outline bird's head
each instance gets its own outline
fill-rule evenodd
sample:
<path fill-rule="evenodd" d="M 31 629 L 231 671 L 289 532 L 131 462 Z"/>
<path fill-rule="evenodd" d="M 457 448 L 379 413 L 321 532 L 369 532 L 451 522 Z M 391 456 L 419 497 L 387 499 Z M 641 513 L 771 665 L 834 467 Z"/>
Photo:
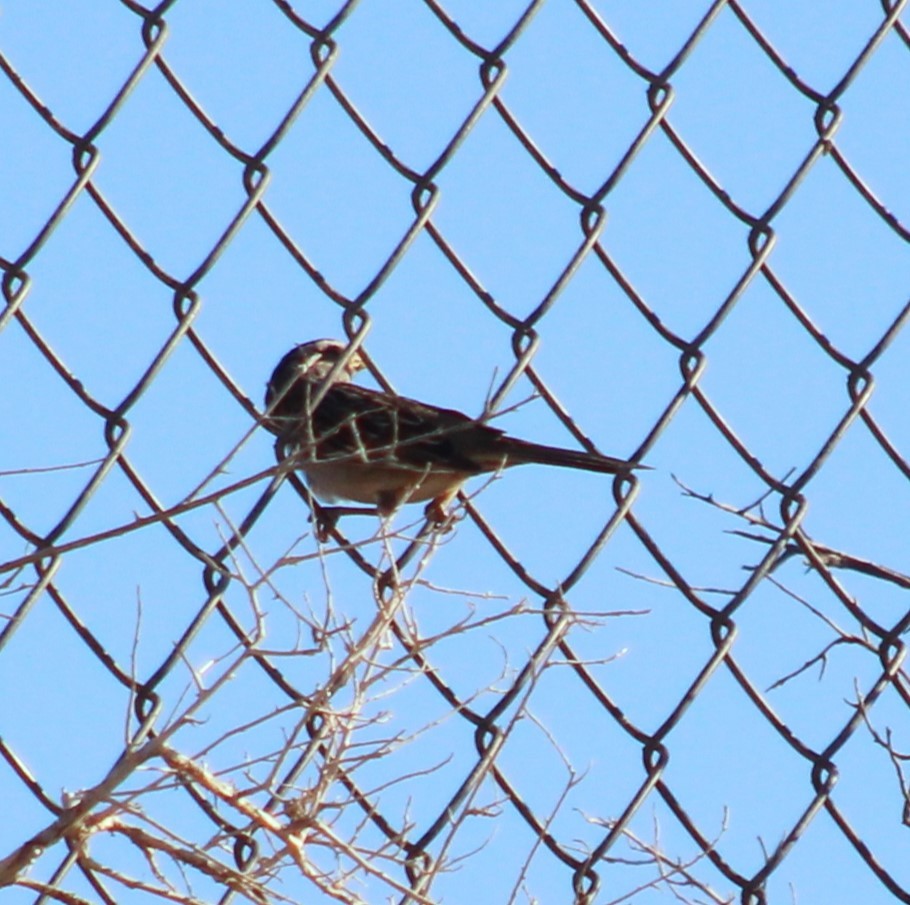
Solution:
<path fill-rule="evenodd" d="M 279 362 L 267 384 L 265 402 L 266 407 L 280 416 L 284 408 L 292 409 L 298 408 L 300 403 L 298 399 L 305 383 L 317 385 L 326 379 L 335 366 L 347 353 L 350 344 L 338 340 L 330 339 L 321 339 L 298 345 L 289 351 Z M 335 380 L 348 383 L 356 373 L 365 368 L 365 360 L 355 351 L 347 359 L 336 375 Z"/>
<path fill-rule="evenodd" d="M 298 345 L 285 355 L 277 367 L 270 383 L 278 376 L 301 378 L 316 382 L 324 380 L 336 364 L 346 353 L 350 344 L 335 339 L 321 339 Z M 353 352 L 338 373 L 336 379 L 347 382 L 359 371 L 365 367 L 365 362 L 358 352 Z"/>

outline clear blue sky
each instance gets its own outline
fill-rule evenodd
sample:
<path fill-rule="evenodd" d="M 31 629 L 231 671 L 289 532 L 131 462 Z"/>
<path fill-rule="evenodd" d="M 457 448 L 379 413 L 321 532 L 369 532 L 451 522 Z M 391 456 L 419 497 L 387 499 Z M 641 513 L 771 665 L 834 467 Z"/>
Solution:
<path fill-rule="evenodd" d="M 782 287 L 840 356 L 857 362 L 868 356 L 907 304 L 910 281 L 909 43 L 891 31 L 838 94 L 837 154 L 898 224 L 890 225 L 829 154 L 820 154 L 771 221 L 770 277 L 755 276 L 704 343 L 699 391 L 773 478 L 792 481 L 804 473 L 850 407 L 846 368 L 823 349 L 771 285 Z M 368 302 L 367 352 L 398 392 L 478 414 L 515 364 L 509 318 L 523 319 L 546 299 L 584 242 L 580 206 L 549 178 L 491 104 L 437 174 L 432 224 L 505 316 L 497 318 L 423 230 Z M 164 275 L 185 282 L 217 247 L 221 254 L 193 287 L 200 300 L 192 329 L 242 394 L 258 405 L 272 367 L 293 343 L 343 333 L 342 312 L 255 211 L 224 246 L 219 241 L 246 201 L 242 166 L 197 121 L 153 64 L 93 142 L 99 153 L 90 180 Z M 271 466 L 273 441 L 250 418 L 185 335 L 134 405 L 129 396 L 176 329 L 172 289 L 135 255 L 84 189 L 35 254 L 21 262 L 30 284 L 21 310 L 54 354 L 102 407 L 127 406 L 129 464 L 164 505 L 175 505 L 231 456 L 211 490 Z M 723 204 L 657 127 L 601 201 L 608 217 L 598 242 L 666 331 L 692 343 L 750 269 L 749 227 Z M 268 157 L 267 210 L 337 294 L 352 300 L 365 291 L 414 222 L 411 182 L 386 162 L 322 84 Z M 730 8 L 722 8 L 672 74 L 667 122 L 746 217 L 763 218 L 815 147 L 817 105 L 776 67 Z M 584 196 L 604 187 L 651 118 L 646 82 L 603 38 L 578 4 L 549 0 L 507 50 L 500 100 L 567 184 Z M 588 253 L 535 327 L 541 343 L 532 367 L 586 436 L 609 455 L 635 454 L 681 388 L 680 351 L 647 319 L 593 251 Z M 664 741 L 671 755 L 663 780 L 730 867 L 748 877 L 812 802 L 811 764 L 786 744 L 722 666 Z M 0 735 L 52 797 L 92 786 L 121 752 L 131 701 L 43 593 L 0 650 Z M 572 628 L 570 642 L 614 702 L 644 734 L 658 730 L 714 654 L 709 621 L 676 589 L 632 529 L 622 524 L 567 599 L 578 612 L 641 611 Z M 418 175 L 431 168 L 483 96 L 478 62 L 421 2 L 360 3 L 338 29 L 332 78 L 402 165 Z M 595 848 L 645 779 L 640 749 L 555 653 L 498 761 L 522 797 L 567 849 Z M 876 654 L 853 643 L 834 647 L 826 663 L 769 692 L 768 688 L 859 623 L 817 574 L 791 558 L 735 612 L 735 664 L 804 745 L 819 752 L 832 742 L 882 670 Z M 230 143 L 255 156 L 314 75 L 309 38 L 267 0 L 180 0 L 167 9 L 163 59 Z M 709 605 L 721 607 L 745 584 L 767 547 L 727 532 L 745 523 L 684 496 L 675 480 L 739 508 L 768 490 L 690 395 L 649 444 L 632 512 L 676 570 Z M 58 523 L 98 468 L 29 472 L 105 457 L 104 420 L 76 397 L 15 319 L 0 332 L 0 500 L 28 530 L 43 536 Z M 54 586 L 124 671 L 148 679 L 203 604 L 202 565 L 158 525 L 63 556 Z M 140 18 L 122 2 L 0 2 L 0 53 L 74 136 L 89 132 L 144 56 Z M 536 582 L 552 588 L 565 581 L 615 510 L 612 481 L 596 475 L 530 467 L 506 474 L 477 495 L 477 508 Z M 809 505 L 803 527 L 817 542 L 909 572 L 910 497 L 906 478 L 857 419 L 803 490 Z M 394 821 L 412 820 L 419 838 L 476 761 L 472 731 L 422 678 L 384 686 L 385 736 L 441 722 L 360 775 L 365 788 L 442 763 L 438 771 L 383 791 L 380 808 Z M 74 183 L 73 150 L 0 73 L 0 258 L 19 263 Z M 366 625 L 376 612 L 370 581 L 339 554 L 320 560 L 301 501 L 285 486 L 249 536 L 242 568 L 268 567 L 290 548 L 308 560 L 276 570 L 275 585 L 294 607 Z M 742 7 L 800 81 L 822 97 L 840 84 L 884 19 L 879 4 L 748 1 Z M 436 551 L 407 603 L 424 633 L 542 603 L 467 520 Z M 909 890 L 898 783 L 886 752 L 862 729 L 833 756 L 841 775 L 833 800 L 885 868 Z M 505 616 L 432 648 L 428 657 L 446 683 L 482 712 L 493 706 L 545 634 L 537 614 Z M 486 846 L 432 889 L 452 903 L 481 887 L 490 902 L 507 902 L 535 839 L 510 803 L 488 781 L 474 805 L 492 809 L 459 829 L 450 856 Z M 823 811 L 768 883 L 769 902 L 894 901 Z M 705 2 L 645 4 L 625 0 L 590 5 L 640 66 L 657 73 L 669 65 L 708 10 Z M 285 705 L 287 698 L 247 664 L 176 743 L 194 755 L 228 729 Z M 906 331 L 869 364 L 876 385 L 868 409 L 898 451 L 910 451 L 910 353 Z M 129 522 L 150 510 L 116 466 L 60 540 L 67 542 Z M 180 518 L 191 541 L 211 553 L 256 502 L 261 484 Z M 244 764 L 274 749 L 299 714 L 232 737 L 204 758 L 240 786 Z M 460 3 L 444 6 L 474 43 L 495 47 L 526 9 L 520 2 Z M 52 818 L 2 762 L 0 795 L 20 818 L 0 826 L 0 858 Z M 658 794 L 651 792 L 629 827 L 684 860 L 698 850 Z M 888 628 L 906 612 L 905 593 L 843 570 L 835 575 L 860 608 Z M 536 398 L 496 422 L 510 432 L 555 445 L 578 446 L 545 401 Z M 515 901 L 568 902 L 572 870 L 540 850 Z M 186 838 L 205 843 L 215 830 L 183 796 L 161 794 L 147 805 Z M 186 664 L 218 674 L 233 643 L 214 615 L 188 650 Z M 890 688 L 872 711 L 874 727 L 910 751 L 905 706 Z M 294 648 L 292 610 L 263 591 L 269 649 Z M 322 659 L 274 656 L 301 689 L 325 679 Z M 606 903 L 642 881 L 635 868 L 600 863 Z M 165 715 L 178 706 L 190 676 L 184 664 L 160 687 Z M 5 590 L 2 613 L 13 615 L 35 578 L 21 572 Z M 3 562 L 32 549 L 3 519 L 0 523 Z M 297 13 L 322 26 L 338 11 L 336 3 L 306 2 Z M 707 862 L 694 869 L 722 897 L 739 891 Z M 249 597 L 237 581 L 226 601 L 248 622 Z M 285 895 L 309 897 L 313 888 L 285 873 Z M 502 402 L 509 408 L 534 390 L 525 376 Z M 343 525 L 358 540 L 376 534 L 372 520 Z M 62 856 L 49 852 L 33 873 L 46 879 Z M 113 845 L 97 855 L 143 870 Z M 362 892 L 372 903 L 392 894 L 378 881 Z M 778 524 L 780 496 L 771 494 L 763 511 Z M 561 800 L 570 766 L 582 778 Z M 63 887 L 92 898 L 77 877 Z M 635 901 L 666 900 L 652 890 Z"/>

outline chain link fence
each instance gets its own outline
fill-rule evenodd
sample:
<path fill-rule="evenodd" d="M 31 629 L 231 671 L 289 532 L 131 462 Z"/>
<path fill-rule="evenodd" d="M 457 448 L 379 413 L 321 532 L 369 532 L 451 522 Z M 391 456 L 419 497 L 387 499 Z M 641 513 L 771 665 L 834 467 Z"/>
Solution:
<path fill-rule="evenodd" d="M 712 902 L 910 901 L 906 630 L 908 626 L 907 337 L 910 39 L 903 3 L 623 3 L 326 3 L 109 0 L 106 4 L 8 2 L 0 10 L 3 313 L 0 317 L 2 582 L 0 745 L 0 876 L 9 902 Z M 406 507 L 389 522 L 349 517 L 320 543 L 306 486 L 280 463 L 260 422 L 263 387 L 275 363 L 295 342 L 345 336 L 366 356 L 373 384 L 494 418 L 516 436 L 643 459 L 653 469 L 614 479 L 533 467 L 467 485 L 451 531 L 432 530 Z"/>

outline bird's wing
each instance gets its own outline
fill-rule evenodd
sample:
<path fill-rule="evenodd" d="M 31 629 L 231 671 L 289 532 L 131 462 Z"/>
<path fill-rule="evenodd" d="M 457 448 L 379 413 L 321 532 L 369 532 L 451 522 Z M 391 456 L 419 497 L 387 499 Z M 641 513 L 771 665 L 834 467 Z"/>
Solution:
<path fill-rule="evenodd" d="M 503 431 L 473 419 L 461 412 L 345 382 L 334 383 L 328 390 L 308 421 L 309 401 L 320 387 L 317 383 L 299 379 L 280 397 L 272 403 L 272 414 L 266 426 L 294 442 L 306 456 L 319 460 L 347 459 L 353 463 L 380 463 L 422 471 L 446 471 L 466 475 L 493 471 L 505 466 L 532 462 L 609 473 L 625 471 L 633 466 L 623 460 L 528 442 L 507 436 Z"/>
<path fill-rule="evenodd" d="M 473 458 L 471 451 L 480 440 L 484 448 L 493 444 L 504 432 L 483 424 L 456 410 L 435 407 L 419 401 L 347 383 L 337 383 L 329 389 L 313 414 L 312 427 L 318 458 L 352 457 L 364 461 L 383 461 L 417 469 L 449 470 L 471 474 L 487 470 L 486 465 Z"/>

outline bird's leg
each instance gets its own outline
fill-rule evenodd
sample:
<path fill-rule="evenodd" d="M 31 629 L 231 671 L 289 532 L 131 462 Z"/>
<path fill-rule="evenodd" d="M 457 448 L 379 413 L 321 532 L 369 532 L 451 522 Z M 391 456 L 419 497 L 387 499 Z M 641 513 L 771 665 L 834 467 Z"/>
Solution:
<path fill-rule="evenodd" d="M 425 508 L 425 516 L 435 529 L 443 532 L 450 531 L 455 520 L 455 516 L 449 512 L 449 506 L 457 494 L 457 489 L 432 499 Z"/>
<path fill-rule="evenodd" d="M 355 507 L 335 506 L 329 507 L 319 506 L 311 517 L 315 527 L 315 536 L 320 543 L 326 543 L 341 517 L 347 515 L 380 515 L 378 507 Z"/>

